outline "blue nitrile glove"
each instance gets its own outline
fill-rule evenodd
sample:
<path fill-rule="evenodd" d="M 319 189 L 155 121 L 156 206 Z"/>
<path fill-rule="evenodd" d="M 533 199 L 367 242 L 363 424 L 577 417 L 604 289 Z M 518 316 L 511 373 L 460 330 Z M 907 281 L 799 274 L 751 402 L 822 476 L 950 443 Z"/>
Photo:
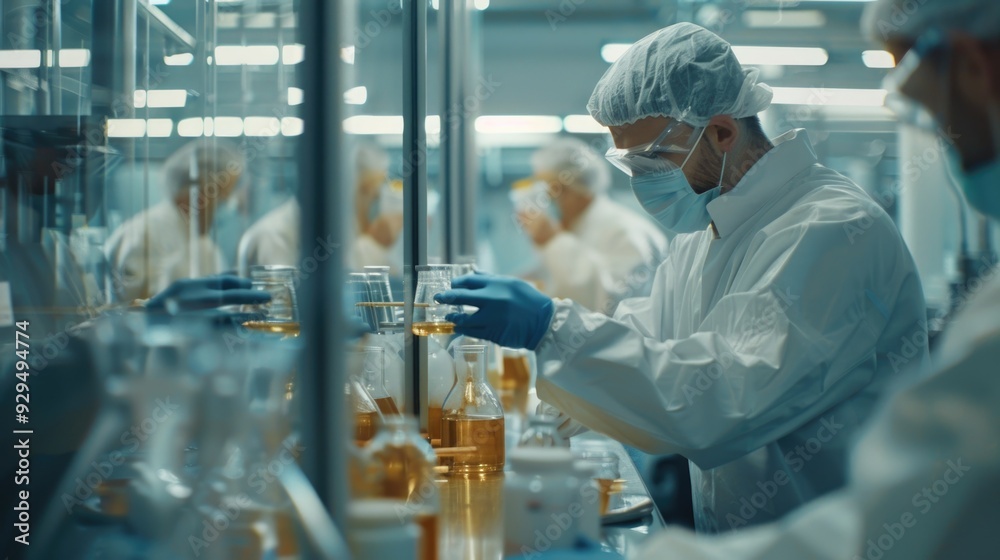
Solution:
<path fill-rule="evenodd" d="M 508 277 L 474 274 L 452 280 L 452 289 L 436 295 L 435 299 L 440 303 L 456 305 L 468 305 L 477 307 L 478 311 L 470 315 L 462 313 L 450 313 L 445 319 L 454 323 L 456 333 L 496 342 L 504 347 L 535 349 L 548 329 L 554 312 L 553 301 L 524 281 Z"/>
<path fill-rule="evenodd" d="M 147 311 L 165 313 L 172 315 L 183 312 L 208 310 L 229 305 L 258 304 L 269 302 L 272 296 L 266 291 L 252 289 L 251 280 L 229 275 L 219 275 L 200 278 L 178 280 L 150 299 L 145 305 Z"/>

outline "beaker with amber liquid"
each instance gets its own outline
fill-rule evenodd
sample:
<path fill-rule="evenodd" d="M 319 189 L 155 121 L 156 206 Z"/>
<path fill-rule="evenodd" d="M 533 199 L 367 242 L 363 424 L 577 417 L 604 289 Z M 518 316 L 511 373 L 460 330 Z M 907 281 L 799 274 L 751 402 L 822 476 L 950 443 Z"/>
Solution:
<path fill-rule="evenodd" d="M 385 385 L 385 353 L 383 347 L 373 346 L 365 346 L 362 351 L 363 356 L 362 363 L 361 379 L 365 388 L 373 399 L 380 412 L 384 415 L 398 415 L 400 411 Z"/>
<path fill-rule="evenodd" d="M 444 464 L 449 467 L 449 474 L 478 474 L 502 471 L 505 462 L 504 413 L 499 399 L 486 380 L 486 347 L 481 345 L 466 345 L 455 348 L 454 363 L 456 382 L 444 402 L 442 409 L 442 447 L 463 449 L 463 451 L 450 453 L 444 460 Z"/>

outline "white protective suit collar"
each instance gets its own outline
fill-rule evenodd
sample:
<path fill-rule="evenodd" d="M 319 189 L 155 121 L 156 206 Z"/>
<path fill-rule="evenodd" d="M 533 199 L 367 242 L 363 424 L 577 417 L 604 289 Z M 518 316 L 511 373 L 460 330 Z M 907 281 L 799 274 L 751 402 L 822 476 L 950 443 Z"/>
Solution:
<path fill-rule="evenodd" d="M 752 166 L 740 181 L 732 190 L 709 203 L 707 208 L 720 237 L 730 235 L 775 196 L 788 181 L 810 166 L 819 162 L 805 129 L 794 129 L 773 139 L 774 147 Z"/>

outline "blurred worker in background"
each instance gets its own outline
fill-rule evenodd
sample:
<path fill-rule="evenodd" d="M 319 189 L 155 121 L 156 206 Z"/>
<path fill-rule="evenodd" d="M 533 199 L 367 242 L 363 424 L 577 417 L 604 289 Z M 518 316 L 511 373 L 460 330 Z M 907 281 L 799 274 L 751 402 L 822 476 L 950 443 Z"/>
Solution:
<path fill-rule="evenodd" d="M 402 255 L 393 249 L 399 244 L 403 218 L 401 192 L 395 193 L 387 181 L 389 158 L 385 151 L 375 145 L 363 144 L 356 149 L 354 159 L 356 164 L 354 198 L 356 233 L 349 257 L 349 267 L 358 269 L 370 265 L 387 265 L 393 267 L 394 274 L 401 274 Z M 248 276 L 250 266 L 262 264 L 300 265 L 300 245 L 301 211 L 297 198 L 292 196 L 286 201 L 263 216 L 246 231 L 240 240 L 238 252 L 239 271 L 242 276 Z"/>
<path fill-rule="evenodd" d="M 539 367 L 538 396 L 573 420 L 650 453 L 677 453 L 690 459 L 695 525 L 702 532 L 725 531 L 775 519 L 808 501 L 844 485 L 847 448 L 889 382 L 899 375 L 898 355 L 910 344 L 909 363 L 920 363 L 926 356 L 926 309 L 915 264 L 890 217 L 856 184 L 820 164 L 804 130 L 793 130 L 771 141 L 762 133 L 757 113 L 769 107 L 772 90 L 757 81 L 757 69 L 743 68 L 727 42 L 699 26 L 681 22 L 651 34 L 631 46 L 600 79 L 588 105 L 592 117 L 609 128 L 616 146 L 606 157 L 630 176 L 633 191 L 645 210 L 673 235 L 666 260 L 657 270 L 651 296 L 622 301 L 612 318 L 591 312 L 570 300 L 551 300 L 523 282 L 503 277 L 469 276 L 453 281 L 454 289 L 437 296 L 441 302 L 477 306 L 476 314 L 451 314 L 458 333 L 537 351 Z"/>
<path fill-rule="evenodd" d="M 177 280 L 220 273 L 226 268 L 225 260 L 210 234 L 216 211 L 230 200 L 244 170 L 244 160 L 238 149 L 229 142 L 215 138 L 201 138 L 185 145 L 166 160 L 162 172 L 163 200 L 129 219 L 111 234 L 105 246 L 105 252 L 110 266 L 113 292 L 119 301 L 129 302 L 136 299 L 147 299 Z"/>
<path fill-rule="evenodd" d="M 653 273 L 665 256 L 667 240 L 662 231 L 647 218 L 609 199 L 606 194 L 611 182 L 610 171 L 606 161 L 585 143 L 574 138 L 561 138 L 534 153 L 532 163 L 534 176 L 547 184 L 547 204 L 556 211 L 559 220 L 553 220 L 541 208 L 524 205 L 517 209 L 520 224 L 538 251 L 546 279 L 545 292 L 551 296 L 571 299 L 591 310 L 611 314 L 619 301 L 627 297 L 649 294 Z"/>
<path fill-rule="evenodd" d="M 947 329 L 929 373 L 892 396 L 868 426 L 852 453 L 849 484 L 844 490 L 814 503 L 780 523 L 717 540 L 699 539 L 687 532 L 672 530 L 650 541 L 637 558 L 661 558 L 665 550 L 676 559 L 835 559 L 910 560 L 995 557 L 1000 509 L 1000 384 L 996 365 L 1000 359 L 1000 280 L 981 285 Z M 952 171 L 971 205 L 994 220 L 1000 220 L 1000 4 L 994 0 L 877 0 L 866 12 L 862 25 L 867 34 L 892 53 L 898 63 L 886 80 L 890 94 L 910 103 L 898 116 L 912 124 L 935 124 L 949 147 Z"/>

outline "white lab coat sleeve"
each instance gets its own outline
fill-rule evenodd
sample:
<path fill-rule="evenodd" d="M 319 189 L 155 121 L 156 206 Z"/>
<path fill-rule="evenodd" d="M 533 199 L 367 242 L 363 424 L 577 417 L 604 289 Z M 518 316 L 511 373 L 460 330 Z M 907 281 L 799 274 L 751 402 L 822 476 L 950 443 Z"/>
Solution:
<path fill-rule="evenodd" d="M 105 245 L 105 255 L 110 271 L 112 290 L 117 301 L 129 303 L 139 298 L 149 297 L 148 290 L 149 281 L 142 254 L 142 244 L 136 239 L 129 239 L 136 236 L 132 235 L 132 228 L 122 227 L 113 232 Z"/>
<path fill-rule="evenodd" d="M 979 340 L 966 354 L 936 366 L 934 372 L 891 397 L 863 434 L 853 452 L 847 488 L 806 505 L 781 522 L 732 533 L 720 538 L 701 538 L 687 530 L 669 529 L 647 541 L 633 557 L 637 560 L 660 559 L 666 555 L 677 560 L 777 560 L 866 558 L 920 560 L 935 558 L 982 558 L 995 556 L 997 527 L 1000 523 L 1000 435 L 1000 379 L 994 374 L 1000 353 L 1000 331 Z"/>
<path fill-rule="evenodd" d="M 625 321 L 590 313 L 570 302 L 557 301 L 553 322 L 538 348 L 540 375 L 537 385 L 539 397 L 590 428 L 651 453 L 681 453 L 705 470 L 724 464 L 785 435 L 866 386 L 876 371 L 875 341 L 889 319 L 884 308 L 892 308 L 901 279 L 894 277 L 900 252 L 898 236 L 888 220 L 874 220 L 861 209 L 846 219 L 806 221 L 791 215 L 788 227 L 761 231 L 752 241 L 743 266 L 737 271 L 729 293 L 721 298 L 690 337 L 669 338 L 658 336 L 655 319 L 640 330 Z M 866 220 L 867 233 L 849 242 L 844 226 Z M 668 297 L 654 288 L 653 302 L 668 301 Z M 868 301 L 876 293 L 880 306 Z"/>
<path fill-rule="evenodd" d="M 540 253 L 542 262 L 552 282 L 551 286 L 547 291 L 557 297 L 570 299 L 591 310 L 609 313 L 611 304 L 615 299 L 613 294 L 614 284 L 609 261 L 591 247 L 586 246 L 577 236 L 569 232 L 561 231 L 542 247 Z"/>

